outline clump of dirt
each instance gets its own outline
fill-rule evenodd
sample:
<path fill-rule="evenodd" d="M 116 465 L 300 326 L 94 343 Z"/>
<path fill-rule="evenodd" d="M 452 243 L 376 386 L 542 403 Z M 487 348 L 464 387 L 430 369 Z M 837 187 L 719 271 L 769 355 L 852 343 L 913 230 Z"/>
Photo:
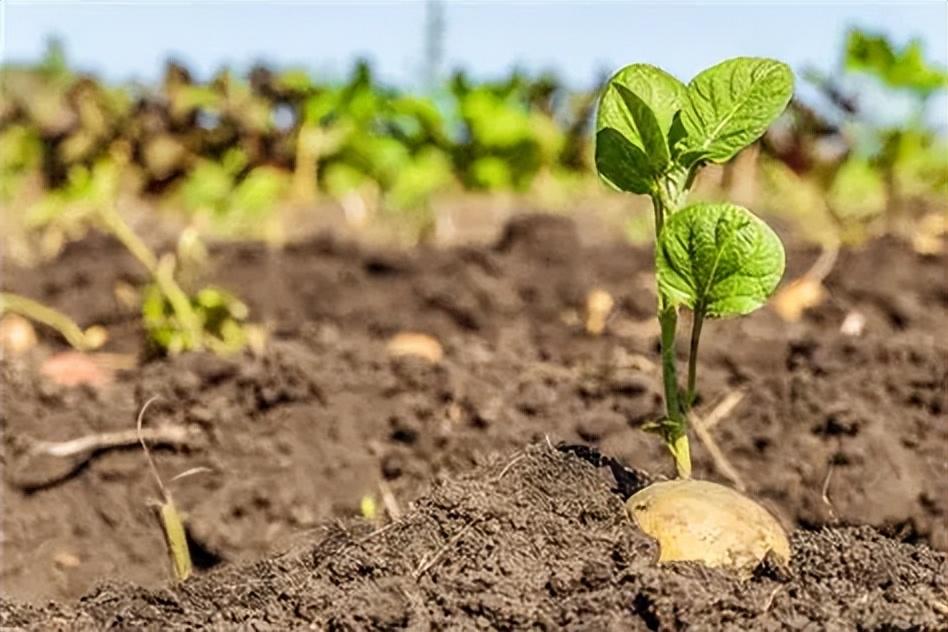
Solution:
<path fill-rule="evenodd" d="M 113 242 L 97 236 L 69 246 L 60 260 L 32 270 L 6 269 L 2 284 L 72 314 L 83 325 L 106 324 L 111 335 L 108 351 L 136 353 L 144 362 L 101 389 L 59 387 L 42 378 L 37 366 L 62 344 L 44 331 L 43 346 L 28 358 L 1 360 L 0 419 L 3 432 L 2 590 L 22 600 L 75 598 L 105 578 L 122 579 L 147 588 L 162 585 L 168 577 L 163 542 L 146 501 L 156 493 L 138 447 L 102 451 L 68 463 L 29 456 L 30 440 L 61 440 L 132 428 L 142 402 L 159 394 L 146 424 L 184 428 L 190 438 L 183 446 L 155 448 L 165 478 L 200 465 L 211 469 L 173 486 L 202 569 L 249 561 L 284 548 L 295 536 L 328 521 L 358 515 L 361 498 L 371 495 L 389 518 L 408 513 L 411 502 L 426 495 L 433 477 L 463 475 L 492 457 L 540 440 L 585 442 L 640 468 L 670 474 L 666 450 L 639 426 L 661 414 L 651 251 L 625 244 L 583 243 L 566 218 L 532 216 L 515 219 L 492 246 L 403 252 L 366 248 L 325 235 L 277 250 L 249 243 L 215 248 L 213 280 L 238 293 L 273 334 L 265 353 L 223 359 L 200 353 L 169 359 L 148 357 L 136 312 L 114 297 L 116 282 L 140 283 L 138 268 Z M 948 396 L 946 256 L 921 256 L 895 240 L 883 240 L 843 254 L 826 283 L 832 299 L 790 325 L 765 308 L 746 319 L 708 323 L 702 349 L 700 415 L 737 390 L 744 398 L 711 432 L 745 487 L 790 526 L 871 525 L 901 540 L 948 550 L 948 428 L 943 422 Z M 445 349 L 441 363 L 386 356 L 386 340 L 403 329 L 436 336 Z M 580 320 L 586 294 L 597 286 L 613 295 L 616 307 L 602 337 L 587 336 Z M 807 269 L 818 253 L 789 239 L 789 279 Z M 727 480 L 701 443 L 694 441 L 696 476 Z M 865 319 L 862 335 L 846 336 L 839 327 L 855 311 Z"/>
<path fill-rule="evenodd" d="M 600 472 L 583 461 L 540 444 L 508 459 L 484 466 L 457 480 L 442 480 L 400 519 L 382 528 L 350 521 L 324 530 L 286 553 L 256 563 L 228 567 L 162 590 L 148 590 L 119 583 L 104 584 L 77 604 L 32 607 L 0 601 L 0 625 L 94 630 L 113 626 L 141 629 L 215 626 L 288 629 L 302 627 L 337 630 L 415 628 L 509 629 L 513 628 L 667 630 L 698 626 L 703 629 L 935 629 L 944 622 L 948 564 L 943 556 L 926 547 L 897 543 L 867 528 L 797 531 L 793 538 L 793 562 L 787 575 L 763 569 L 747 582 L 688 562 L 656 567 L 656 546 L 628 523 L 621 499 Z"/>

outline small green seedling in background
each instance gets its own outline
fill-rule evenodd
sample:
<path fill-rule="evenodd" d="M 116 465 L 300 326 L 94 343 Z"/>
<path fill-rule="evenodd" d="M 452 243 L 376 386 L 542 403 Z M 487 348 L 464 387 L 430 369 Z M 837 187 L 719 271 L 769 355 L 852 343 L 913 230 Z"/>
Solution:
<path fill-rule="evenodd" d="M 793 92 L 793 75 L 788 66 L 775 60 L 743 57 L 727 60 L 700 73 L 687 85 L 657 67 L 640 63 L 624 67 L 608 81 L 600 100 L 596 126 L 595 164 L 602 179 L 618 190 L 650 196 L 654 211 L 659 320 L 666 417 L 649 428 L 660 434 L 673 456 L 679 478 L 691 477 L 687 416 L 695 401 L 698 349 L 704 319 L 744 315 L 762 306 L 777 286 L 784 269 L 784 252 L 777 234 L 747 209 L 728 203 L 684 205 L 697 173 L 707 163 L 724 164 L 760 137 L 787 106 Z M 690 308 L 693 314 L 686 389 L 680 390 L 675 348 L 679 308 Z"/>
<path fill-rule="evenodd" d="M 137 430 L 142 448 L 156 484 L 161 494 L 162 501 L 156 503 L 157 513 L 162 527 L 163 533 L 168 550 L 172 569 L 175 579 L 179 581 L 184 581 L 191 575 L 193 567 L 188 545 L 186 533 L 182 520 L 170 492 L 164 484 L 161 478 L 146 442 L 142 431 L 144 415 L 147 409 L 158 397 L 154 396 L 143 405 L 137 419 Z M 196 471 L 196 469 L 175 477 L 177 479 Z"/>
<path fill-rule="evenodd" d="M 221 354 L 239 351 L 248 343 L 248 327 L 244 322 L 248 313 L 247 307 L 235 297 L 221 289 L 210 287 L 202 288 L 192 294 L 185 291 L 180 283 L 183 263 L 203 260 L 206 256 L 203 246 L 192 231 L 185 231 L 179 241 L 177 256 L 169 253 L 159 257 L 146 245 L 116 209 L 116 196 L 120 167 L 113 165 L 99 170 L 88 196 L 87 221 L 95 223 L 119 240 L 122 244 L 148 272 L 152 282 L 142 290 L 142 319 L 150 340 L 157 348 L 171 355 L 186 351 L 210 350 Z"/>
<path fill-rule="evenodd" d="M 244 323 L 248 313 L 247 307 L 235 297 L 223 290 L 212 287 L 203 288 L 192 295 L 187 294 L 179 283 L 176 276 L 179 270 L 178 259 L 170 253 L 158 258 L 134 232 L 112 205 L 106 204 L 98 209 L 97 219 L 111 234 L 115 236 L 146 269 L 153 280 L 143 291 L 142 311 L 143 321 L 150 339 L 157 347 L 170 354 L 207 349 L 220 354 L 237 352 L 248 343 L 247 327 Z M 182 251 L 179 258 L 186 259 L 188 254 Z"/>

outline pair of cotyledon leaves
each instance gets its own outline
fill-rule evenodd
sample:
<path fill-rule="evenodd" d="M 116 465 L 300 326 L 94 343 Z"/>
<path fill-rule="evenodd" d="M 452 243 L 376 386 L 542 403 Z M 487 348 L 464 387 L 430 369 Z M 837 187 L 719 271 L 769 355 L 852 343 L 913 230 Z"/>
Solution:
<path fill-rule="evenodd" d="M 723 163 L 760 137 L 785 108 L 793 93 L 793 74 L 785 64 L 769 59 L 733 58 L 699 73 L 687 86 L 661 69 L 645 64 L 629 65 L 612 77 L 601 99 L 597 120 L 596 164 L 601 177 L 617 189 L 643 194 L 654 193 L 661 177 L 674 168 L 689 169 L 699 162 Z M 657 271 L 660 291 L 672 304 L 689 307 L 699 315 L 715 318 L 745 314 L 763 305 L 775 288 L 784 270 L 784 252 L 778 236 L 764 223 L 744 208 L 729 204 L 695 204 L 673 214 L 666 221 L 658 241 Z"/>

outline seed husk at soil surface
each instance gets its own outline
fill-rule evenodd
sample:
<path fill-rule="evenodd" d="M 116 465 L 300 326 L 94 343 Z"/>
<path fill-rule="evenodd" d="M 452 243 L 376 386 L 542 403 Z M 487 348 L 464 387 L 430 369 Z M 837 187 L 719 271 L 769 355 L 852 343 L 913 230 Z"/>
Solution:
<path fill-rule="evenodd" d="M 772 552 L 785 564 L 790 560 L 790 543 L 780 523 L 763 507 L 733 489 L 712 482 L 690 479 L 656 482 L 630 497 L 626 503 L 626 510 L 637 526 L 657 541 L 659 546 L 659 562 L 698 561 L 715 568 L 720 567 L 734 570 L 747 577 Z"/>
<path fill-rule="evenodd" d="M 57 441 L 127 430 L 145 399 L 161 393 L 153 422 L 200 427 L 201 444 L 157 452 L 166 475 L 203 465 L 214 470 L 175 489 L 201 572 L 265 558 L 310 529 L 358 514 L 359 500 L 385 484 L 406 514 L 437 477 L 463 475 L 492 453 L 511 454 L 537 439 L 587 443 L 634 466 L 669 476 L 667 453 L 638 426 L 662 413 L 654 331 L 627 333 L 621 323 L 653 321 L 655 295 L 631 281 L 653 265 L 650 248 L 579 239 L 581 231 L 567 218 L 533 216 L 516 219 L 498 244 L 392 254 L 323 235 L 274 251 L 257 244 L 230 244 L 213 250 L 214 282 L 242 294 L 257 321 L 272 324 L 272 340 L 264 354 L 224 359 L 201 353 L 163 360 L 144 356 L 142 366 L 121 370 L 105 390 L 58 386 L 40 378 L 33 356 L 1 360 L 0 419 L 5 437 Z M 813 529 L 834 523 L 871 525 L 898 539 L 947 551 L 948 443 L 943 417 L 947 404 L 948 355 L 939 336 L 948 326 L 944 302 L 946 255 L 920 255 L 894 239 L 883 239 L 858 250 L 845 249 L 825 284 L 832 297 L 790 326 L 767 308 L 742 321 L 717 321 L 705 348 L 699 411 L 713 408 L 723 395 L 739 387 L 746 398 L 711 432 L 753 497 L 764 502 L 786 525 Z M 154 494 L 136 449 L 102 451 L 67 479 L 27 492 L 4 474 L 0 584 L 5 595 L 34 603 L 75 600 L 107 577 L 153 590 L 168 582 L 164 543 L 144 499 Z M 34 296 L 85 324 L 108 323 L 110 352 L 141 353 L 139 315 L 118 306 L 111 292 L 117 279 L 140 280 L 137 266 L 113 243 L 96 236 L 66 247 L 61 259 L 33 270 L 4 269 L 4 289 Z M 385 342 L 399 331 L 425 331 L 446 345 L 441 364 L 385 358 Z M 601 287 L 615 298 L 613 317 L 601 337 L 562 322 L 564 311 L 581 312 L 590 288 Z M 788 241 L 788 278 L 798 277 L 819 257 L 819 249 Z M 694 476 L 720 481 L 713 458 L 696 442 Z M 859 338 L 839 334 L 839 326 L 853 309 L 866 316 Z M 424 554 L 432 556 L 466 525 L 451 525 Z M 40 347 L 63 350 L 56 336 L 40 329 Z M 81 560 L 77 567 L 55 563 L 63 551 Z M 484 527 L 478 522 L 456 542 L 460 546 Z M 48 481 L 50 472 L 34 471 L 34 478 Z"/>

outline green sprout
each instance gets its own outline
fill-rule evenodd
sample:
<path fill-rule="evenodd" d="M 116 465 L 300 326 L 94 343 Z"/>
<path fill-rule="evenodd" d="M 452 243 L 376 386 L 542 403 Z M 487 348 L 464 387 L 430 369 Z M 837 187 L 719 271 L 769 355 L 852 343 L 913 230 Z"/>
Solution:
<path fill-rule="evenodd" d="M 117 238 L 148 272 L 153 281 L 143 289 L 142 311 L 143 323 L 151 342 L 162 351 L 173 355 L 186 351 L 208 350 L 220 354 L 234 353 L 244 348 L 249 343 L 248 326 L 245 322 L 249 309 L 233 295 L 217 287 L 205 287 L 190 295 L 180 285 L 176 275 L 180 274 L 179 258 L 185 261 L 188 257 L 183 239 L 179 247 L 179 257 L 169 253 L 159 258 L 147 246 L 112 206 L 106 205 L 99 209 L 98 220 L 111 234 Z"/>
<path fill-rule="evenodd" d="M 691 477 L 691 460 L 688 436 L 688 414 L 696 399 L 698 349 L 704 320 L 744 315 L 764 305 L 783 275 L 785 255 L 779 237 L 761 220 L 746 209 L 729 203 L 701 203 L 685 205 L 697 172 L 707 163 L 724 164 L 760 137 L 789 104 L 793 89 L 793 75 L 788 66 L 775 60 L 743 57 L 725 61 L 698 74 L 688 85 L 656 67 L 644 64 L 627 65 L 610 79 L 601 95 L 596 125 L 595 161 L 600 177 L 617 190 L 650 196 L 654 211 L 658 305 L 666 417 L 646 428 L 659 433 L 673 456 L 679 478 Z M 679 387 L 676 347 L 679 309 L 688 307 L 693 313 L 686 388 Z"/>

